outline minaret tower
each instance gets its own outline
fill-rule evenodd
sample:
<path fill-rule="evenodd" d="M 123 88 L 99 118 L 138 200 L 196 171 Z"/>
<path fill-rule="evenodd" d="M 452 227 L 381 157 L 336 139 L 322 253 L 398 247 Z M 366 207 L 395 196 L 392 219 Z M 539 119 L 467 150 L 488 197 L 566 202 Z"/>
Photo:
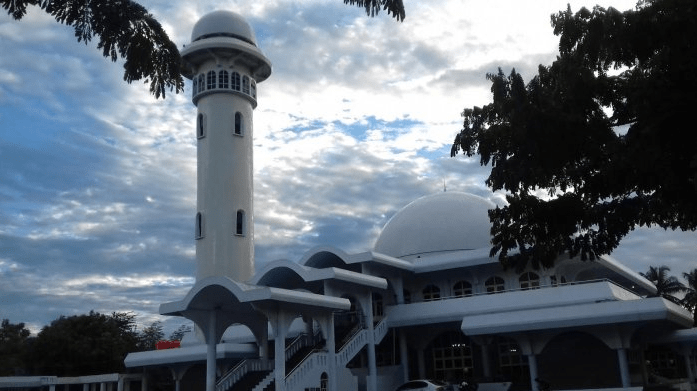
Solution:
<path fill-rule="evenodd" d="M 192 101 L 197 107 L 196 134 L 197 142 L 197 210 L 195 225 L 197 272 L 197 281 L 210 276 L 226 276 L 238 282 L 245 282 L 252 276 L 254 268 L 253 215 L 253 110 L 257 105 L 256 84 L 268 78 L 271 73 L 271 63 L 256 45 L 256 38 L 250 25 L 238 14 L 227 11 L 215 11 L 202 17 L 194 26 L 190 44 L 185 46 L 181 53 L 183 61 L 183 75 L 193 82 Z"/>

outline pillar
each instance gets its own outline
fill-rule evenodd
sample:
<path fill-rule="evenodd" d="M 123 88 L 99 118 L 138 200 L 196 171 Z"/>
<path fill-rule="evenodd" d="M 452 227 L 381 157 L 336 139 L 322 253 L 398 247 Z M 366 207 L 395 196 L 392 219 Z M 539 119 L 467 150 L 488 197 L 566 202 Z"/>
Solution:
<path fill-rule="evenodd" d="M 405 329 L 400 329 L 399 332 L 400 356 L 400 360 L 402 365 L 403 375 L 403 382 L 409 381 L 409 366 L 408 359 L 407 334 Z"/>
<path fill-rule="evenodd" d="M 617 351 L 619 367 L 622 386 L 624 388 L 630 387 L 630 378 L 629 367 L 627 358 L 626 349 L 624 348 L 618 348 Z"/>
<path fill-rule="evenodd" d="M 539 391 L 539 386 L 537 382 L 538 374 L 537 364 L 536 359 L 536 355 L 532 354 L 527 355 L 528 361 L 529 371 L 531 382 L 531 391 Z"/>
<path fill-rule="evenodd" d="M 372 307 L 372 295 L 369 291 L 367 294 L 367 304 L 364 309 L 368 330 L 368 344 L 367 348 L 369 373 L 367 381 L 367 391 L 377 391 L 377 371 L 375 347 L 374 332 L 374 321 Z"/>
<path fill-rule="evenodd" d="M 212 310 L 209 315 L 208 332 L 206 338 L 207 342 L 206 371 L 206 391 L 215 391 L 216 371 L 216 347 L 217 343 L 216 328 L 216 310 Z"/>
<path fill-rule="evenodd" d="M 424 349 L 423 347 L 419 347 L 417 352 L 418 362 L 419 378 L 423 378 L 422 379 L 426 377 L 426 369 L 425 364 Z"/>

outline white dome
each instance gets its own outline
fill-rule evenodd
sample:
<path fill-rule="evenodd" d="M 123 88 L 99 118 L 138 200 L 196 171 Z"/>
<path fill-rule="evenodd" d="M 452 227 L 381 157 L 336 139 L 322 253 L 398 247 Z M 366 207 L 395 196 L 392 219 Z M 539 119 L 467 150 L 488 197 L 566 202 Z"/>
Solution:
<path fill-rule="evenodd" d="M 415 255 L 451 251 L 481 249 L 490 246 L 490 223 L 487 210 L 495 208 L 495 204 L 481 197 L 461 192 L 444 192 L 423 197 L 412 202 L 394 215 L 386 224 L 376 242 L 374 250 L 379 253 L 395 257 L 405 257 Z"/>
<path fill-rule="evenodd" d="M 218 10 L 205 15 L 194 25 L 191 38 L 192 42 L 210 37 L 225 36 L 240 39 L 253 45 L 256 46 L 256 40 L 254 32 L 250 25 L 243 17 L 236 13 L 230 11 Z"/>

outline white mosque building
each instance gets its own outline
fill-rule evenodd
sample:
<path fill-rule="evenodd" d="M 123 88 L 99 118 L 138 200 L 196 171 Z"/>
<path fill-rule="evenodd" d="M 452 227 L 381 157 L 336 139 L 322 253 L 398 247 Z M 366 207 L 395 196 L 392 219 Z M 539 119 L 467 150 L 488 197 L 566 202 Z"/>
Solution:
<path fill-rule="evenodd" d="M 271 76 L 271 63 L 258 48 L 253 30 L 239 14 L 218 10 L 201 18 L 193 28 L 192 41 L 182 52 L 186 77 L 193 81 L 193 103 L 197 106 L 198 188 L 195 227 L 197 270 L 196 283 L 184 298 L 160 305 L 160 314 L 185 317 L 195 323 L 197 331 L 186 336 L 179 348 L 128 354 L 125 365 L 135 372 L 155 367 L 171 368 L 177 390 L 391 391 L 409 379 L 437 379 L 454 382 L 477 381 L 480 390 L 539 390 L 539 378 L 556 390 L 640 388 L 664 383 L 687 391 L 696 384 L 695 349 L 697 338 L 691 313 L 672 302 L 653 295 L 657 288 L 643 277 L 608 256 L 592 262 L 560 258 L 551 269 L 504 270 L 496 259 L 490 257 L 490 224 L 486 211 L 495 205 L 481 197 L 448 191 L 420 198 L 396 213 L 382 230 L 372 250 L 351 254 L 332 247 L 314 248 L 299 260 L 275 260 L 259 270 L 254 269 L 252 136 L 257 84 Z"/>

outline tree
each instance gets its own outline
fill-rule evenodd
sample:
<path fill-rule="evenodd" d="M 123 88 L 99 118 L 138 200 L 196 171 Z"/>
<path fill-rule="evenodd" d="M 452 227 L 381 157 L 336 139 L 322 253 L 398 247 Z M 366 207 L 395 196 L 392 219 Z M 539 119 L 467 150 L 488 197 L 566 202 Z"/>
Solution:
<path fill-rule="evenodd" d="M 633 10 L 622 12 L 597 6 L 591 10 L 583 8 L 573 15 L 570 8 L 551 17 L 555 35 L 559 36 L 559 55 L 551 66 L 539 66 L 538 73 L 527 85 L 514 69 L 508 77 L 501 71 L 486 76 L 492 82 L 493 104 L 465 109 L 463 129 L 456 135 L 451 152 L 453 157 L 461 151 L 467 156 L 478 154 L 482 165 L 492 164 L 486 184 L 493 189 L 507 191 L 508 205 L 488 212 L 493 226 L 491 257 L 497 254 L 502 265 L 522 268 L 531 261 L 535 267 L 551 267 L 559 254 L 580 255 L 585 261 L 612 252 L 626 234 L 638 226 L 658 226 L 668 229 L 696 230 L 697 223 L 697 135 L 692 126 L 685 126 L 697 104 L 697 47 L 691 37 L 697 36 L 697 3 L 692 0 L 643 0 Z"/>
<path fill-rule="evenodd" d="M 694 325 L 697 326 L 697 269 L 694 269 L 690 272 L 684 272 L 683 275 L 687 282 L 685 289 L 686 294 L 685 295 L 681 302 L 682 305 L 693 313 Z"/>
<path fill-rule="evenodd" d="M 165 97 L 166 90 L 183 91 L 184 83 L 181 74 L 181 58 L 176 45 L 171 41 L 158 21 L 142 6 L 130 0 L 75 1 L 61 0 L 0 0 L 2 5 L 14 19 L 19 20 L 26 14 L 28 5 L 37 6 L 54 17 L 59 22 L 75 28 L 75 35 L 78 41 L 90 42 L 96 36 L 99 40 L 97 47 L 102 50 L 103 56 L 115 61 L 120 57 L 124 59 L 124 80 L 129 83 L 145 78 L 150 84 L 150 92 L 157 97 Z"/>
<path fill-rule="evenodd" d="M 0 376 L 11 376 L 20 375 L 25 367 L 26 359 L 27 341 L 30 335 L 30 331 L 26 329 L 24 323 L 13 324 L 7 319 L 3 319 L 0 328 Z"/>
<path fill-rule="evenodd" d="M 0 0 L 0 4 L 15 20 L 21 20 L 26 14 L 28 6 L 37 6 L 55 18 L 58 22 L 74 27 L 77 40 L 87 43 L 97 36 L 99 40 L 97 47 L 102 50 L 103 56 L 115 61 L 119 58 L 124 59 L 124 80 L 128 83 L 143 79 L 150 84 L 150 92 L 157 98 L 165 98 L 167 89 L 176 93 L 183 91 L 184 83 L 181 73 L 181 57 L 176 45 L 171 41 L 159 22 L 141 5 L 130 0 L 104 0 L 82 1 L 56 0 Z M 399 21 L 403 21 L 405 14 L 402 0 L 344 0 L 344 3 L 364 7 L 368 15 L 376 16 L 382 8 Z"/>
<path fill-rule="evenodd" d="M 135 315 L 128 313 L 114 313 L 110 316 L 91 311 L 89 314 L 69 317 L 62 316 L 45 326 L 37 336 L 31 355 L 31 361 L 34 373 L 43 375 L 72 376 L 119 372 L 125 369 L 123 361 L 128 353 L 137 350 L 138 337 L 135 331 Z"/>
<path fill-rule="evenodd" d="M 139 339 L 138 346 L 139 350 L 145 351 L 150 350 L 155 350 L 157 342 L 163 339 L 164 336 L 163 327 L 160 321 L 156 321 L 149 326 L 144 328 L 139 334 Z"/>
<path fill-rule="evenodd" d="M 192 330 L 191 326 L 187 325 L 181 325 L 173 332 L 172 332 L 169 338 L 171 340 L 175 340 L 180 341 L 183 339 L 184 335 L 192 331 Z"/>
<path fill-rule="evenodd" d="M 655 285 L 657 290 L 656 293 L 651 295 L 650 297 L 662 297 L 675 303 L 679 304 L 681 300 L 674 296 L 678 293 L 684 292 L 686 288 L 675 276 L 667 276 L 670 269 L 666 266 L 654 267 L 652 265 L 646 273 L 639 273 L 645 278 L 650 281 Z"/>

